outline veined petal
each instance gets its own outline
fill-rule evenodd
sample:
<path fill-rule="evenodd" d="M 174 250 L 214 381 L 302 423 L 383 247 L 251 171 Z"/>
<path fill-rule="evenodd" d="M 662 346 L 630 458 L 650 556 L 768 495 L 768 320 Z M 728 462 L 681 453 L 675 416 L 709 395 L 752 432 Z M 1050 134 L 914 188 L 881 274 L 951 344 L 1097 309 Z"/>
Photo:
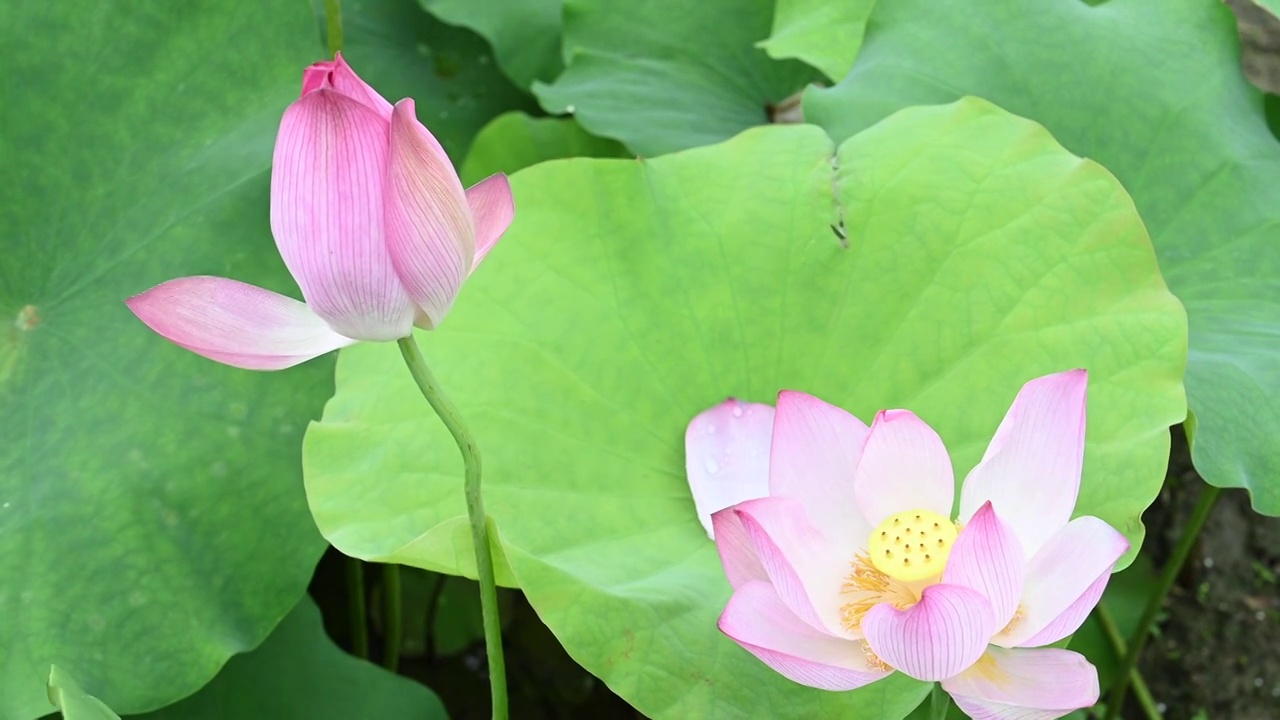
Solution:
<path fill-rule="evenodd" d="M 387 173 L 387 247 L 399 277 L 419 311 L 415 324 L 428 329 L 436 327 L 448 312 L 464 280 L 470 272 L 476 253 L 476 238 L 470 208 L 458 176 L 443 149 L 426 128 L 416 119 L 413 100 L 405 99 L 396 104 L 391 118 L 390 151 Z"/>
<path fill-rule="evenodd" d="M 905 410 L 887 410 L 879 412 L 872 424 L 854 475 L 854 485 L 858 506 L 872 528 L 894 513 L 917 509 L 929 510 L 949 519 L 954 497 L 954 477 L 950 459 L 942 441 L 935 431 L 913 413 Z"/>
<path fill-rule="evenodd" d="M 837 638 L 814 629 L 791 613 L 768 582 L 748 582 L 736 590 L 720 618 L 718 625 L 723 632 L 774 670 L 800 684 L 832 691 L 852 690 L 889 675 L 891 671 L 877 670 L 871 666 L 860 641 Z"/>
<path fill-rule="evenodd" d="M 279 250 L 312 310 L 341 334 L 360 340 L 386 341 L 408 336 L 413 323 L 414 307 L 401 284 L 385 246 L 383 202 L 387 156 L 388 124 L 370 109 L 331 89 L 323 88 L 307 94 L 286 109 L 276 143 L 271 180 L 271 225 Z"/>
<path fill-rule="evenodd" d="M 339 52 L 332 61 L 314 63 L 304 71 L 302 95 L 324 87 L 332 88 L 338 92 L 364 105 L 380 115 L 385 121 L 390 121 L 392 110 L 391 104 L 358 76 L 350 67 Z"/>
<path fill-rule="evenodd" d="M 1099 576 L 1071 605 L 1047 625 L 1034 635 L 1024 640 L 1019 646 L 1033 648 L 1052 644 L 1072 634 L 1079 629 L 1089 614 L 1098 603 L 1111 577 L 1112 572 L 1108 571 Z"/>
<path fill-rule="evenodd" d="M 304 304 L 293 299 L 246 283 L 218 277 L 198 276 L 170 280 L 125 301 L 129 308 L 151 329 L 177 345 L 215 361 L 241 368 L 257 370 L 276 370 L 286 368 L 356 342 L 336 333 Z"/>
<path fill-rule="evenodd" d="M 731 398 L 695 416 L 686 430 L 686 473 L 698 517 L 710 537 L 714 538 L 711 517 L 713 513 L 743 501 L 768 495 L 770 439 L 773 429 L 774 409 L 768 405 L 745 402 Z"/>
<path fill-rule="evenodd" d="M 985 503 L 960 532 L 953 545 L 942 579 L 943 583 L 968 587 L 981 593 L 991 602 L 996 629 L 1005 627 L 1015 614 L 1022 595 L 1026 562 L 1016 535 L 997 515 L 990 503 Z"/>
<path fill-rule="evenodd" d="M 1100 692 L 1097 670 L 1082 656 L 1075 652 L 1050 648 L 1009 650 L 992 646 L 973 666 L 956 676 L 942 681 L 942 686 L 965 713 L 976 720 L 1053 720 L 1075 710 L 1091 707 L 1098 701 Z"/>
<path fill-rule="evenodd" d="M 1083 607 L 1077 602 L 1093 594 L 1093 603 L 1101 593 L 1101 587 L 1095 587 L 1101 579 L 1103 587 L 1117 560 L 1128 550 L 1129 544 L 1125 537 L 1102 520 L 1088 515 L 1073 520 L 1053 535 L 1029 561 L 1018 615 L 1009 626 L 990 640 L 994 644 L 1006 647 L 1030 645 L 1033 639 L 1036 645 L 1051 643 L 1074 632 L 1094 605 Z M 1042 632 L 1051 627 L 1052 633 Z"/>
<path fill-rule="evenodd" d="M 783 603 L 798 617 L 816 629 L 837 636 L 846 635 L 839 608 L 843 603 L 840 593 L 857 548 L 841 547 L 834 543 L 810 523 L 803 504 L 795 498 L 766 497 L 741 503 L 735 509 L 763 567 Z"/>
<path fill-rule="evenodd" d="M 509 226 L 514 216 L 514 203 L 508 179 L 505 174 L 496 174 L 488 177 L 466 190 L 466 199 L 472 214 L 475 230 L 475 255 L 472 265 L 473 271 L 493 247 Z"/>
<path fill-rule="evenodd" d="M 982 655 L 995 628 L 995 621 L 990 602 L 978 592 L 965 587 L 942 584 L 936 584 L 923 589 L 918 603 L 902 611 L 887 602 L 871 608 L 864 617 L 861 628 L 870 647 L 883 661 L 914 678 L 925 681 L 935 681 L 951 677 L 965 670 Z"/>
<path fill-rule="evenodd" d="M 985 502 L 991 501 L 1002 518 L 1012 526 L 1029 556 L 1034 554 L 1051 534 L 1067 523 L 1074 509 L 1079 490 L 1084 452 L 1087 376 L 1086 370 L 1073 370 L 1034 379 L 1023 386 L 996 432 L 981 461 L 969 474 L 963 484 L 959 517 L 964 522 Z"/>
<path fill-rule="evenodd" d="M 734 508 L 727 508 L 712 514 L 712 522 L 716 546 L 728 581 L 734 589 L 750 581 L 768 581 L 768 575 L 758 557 L 754 545 Z"/>
<path fill-rule="evenodd" d="M 868 433 L 867 426 L 848 412 L 801 392 L 785 391 L 779 393 L 773 429 L 769 476 L 769 495 L 795 498 L 804 504 L 809 520 L 830 538 L 845 545 L 865 543 L 872 527 L 858 510 L 854 495 L 853 474 Z"/>

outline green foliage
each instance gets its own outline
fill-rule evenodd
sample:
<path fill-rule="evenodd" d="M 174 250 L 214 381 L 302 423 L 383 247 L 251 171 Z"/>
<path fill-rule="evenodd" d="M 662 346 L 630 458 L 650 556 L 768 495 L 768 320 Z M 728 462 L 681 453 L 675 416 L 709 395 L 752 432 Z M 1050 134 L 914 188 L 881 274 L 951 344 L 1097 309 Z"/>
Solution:
<path fill-rule="evenodd" d="M 799 61 L 775 62 L 754 45 L 768 34 L 773 12 L 773 0 L 705 0 L 674 13 L 668 4 L 643 0 L 565 0 L 564 55 L 568 68 L 551 84 L 535 83 L 534 92 L 548 112 L 573 114 L 592 134 L 620 140 L 635 153 L 647 157 L 721 141 L 743 130 L 768 121 L 768 106 L 797 92 L 818 75 Z"/>
<path fill-rule="evenodd" d="M 496 118 L 481 130 L 459 172 L 465 185 L 470 185 L 496 172 L 511 173 L 547 160 L 574 157 L 622 157 L 627 155 L 625 148 L 615 141 L 599 138 L 588 133 L 571 118 L 535 118 L 521 112 L 511 112 Z"/>
<path fill-rule="evenodd" d="M 781 388 L 804 389 L 869 419 L 879 407 L 911 407 L 938 429 L 952 451 L 960 478 L 977 460 L 1021 383 L 1035 376 L 1072 367 L 1089 367 L 1091 380 L 1086 472 L 1077 513 L 1100 515 L 1140 544 L 1140 514 L 1158 492 L 1168 454 L 1168 426 L 1182 419 L 1186 328 L 1182 307 L 1165 289 L 1141 221 L 1118 183 L 1102 167 L 1064 152 L 1043 129 L 978 100 L 905 111 L 833 148 L 824 133 L 814 127 L 771 127 L 750 131 L 726 143 L 653 160 L 571 160 L 542 163 L 512 177 L 519 213 L 509 233 L 471 278 L 447 324 L 423 338 L 427 356 L 477 431 L 485 458 L 488 508 L 495 517 L 513 577 L 572 655 L 643 712 L 654 717 L 903 717 L 928 689 L 901 677 L 851 693 L 824 693 L 785 681 L 713 629 L 729 593 L 715 551 L 696 520 L 684 477 L 683 432 L 692 415 L 729 395 L 768 403 Z M 447 435 L 418 399 L 393 347 L 364 344 L 341 351 L 335 396 L 303 442 L 308 495 L 321 532 L 346 553 L 470 575 L 458 458 Z"/>
<path fill-rule="evenodd" d="M 172 276 L 224 274 L 285 292 L 297 292 L 276 252 L 267 221 L 268 169 L 279 115 L 298 92 L 301 70 L 321 53 L 308 8 L 295 3 L 235 4 L 69 0 L 0 4 L 0 38 L 11 61 L 0 107 L 0 229 L 0 318 L 0 657 L 0 718 L 22 720 L 50 712 L 43 683 L 53 663 L 72 674 L 118 712 L 148 711 L 194 692 L 233 654 L 256 647 L 304 592 L 323 546 L 304 503 L 297 448 L 304 428 L 330 391 L 330 360 L 276 374 L 254 374 L 217 365 L 159 339 L 128 312 L 122 300 Z"/>
<path fill-rule="evenodd" d="M 439 699 L 426 687 L 345 653 L 326 637 L 317 606 L 306 596 L 257 650 L 232 658 L 211 683 L 193 696 L 157 712 L 141 716 L 136 720 L 219 720 L 265 718 L 276 720 L 323 720 L 392 719 L 445 720 L 447 716 Z"/>
<path fill-rule="evenodd" d="M 757 44 L 775 59 L 798 59 L 822 71 L 827 78 L 837 81 L 844 77 L 852 68 L 864 34 L 867 20 L 875 5 L 875 0 L 777 0 L 772 34 L 767 40 Z"/>
<path fill-rule="evenodd" d="M 1115 0 L 1094 8 L 1078 2 L 1052 2 L 1030 14 L 1019 0 L 980 3 L 906 0 L 878 4 L 857 67 L 837 88 L 807 94 L 805 114 L 838 139 L 851 136 L 901 108 L 924 103 L 945 103 L 965 94 L 979 95 L 1045 125 L 1070 150 L 1106 165 L 1128 189 L 1150 231 L 1168 284 L 1186 306 L 1191 330 L 1186 385 L 1193 421 L 1192 458 L 1199 473 L 1214 486 L 1248 488 L 1257 511 L 1280 515 L 1280 253 L 1276 252 L 1280 213 L 1280 148 L 1266 126 L 1262 96 L 1241 76 L 1234 18 L 1222 4 L 1195 0 Z"/>
<path fill-rule="evenodd" d="M 470 28 L 482 36 L 493 46 L 499 66 L 514 83 L 528 90 L 535 81 L 549 82 L 564 69 L 560 53 L 562 0 L 419 0 L 421 6 L 445 22 Z"/>
<path fill-rule="evenodd" d="M 534 100 L 514 85 L 495 67 L 493 52 L 482 38 L 469 30 L 444 24 L 427 13 L 413 0 L 362 0 L 343 4 L 344 55 L 361 77 L 393 103 L 407 97 L 415 99 L 418 118 L 429 128 L 456 163 L 464 157 L 476 132 L 492 118 L 509 110 L 536 110 Z M 311 0 L 320 24 L 324 0 Z"/>

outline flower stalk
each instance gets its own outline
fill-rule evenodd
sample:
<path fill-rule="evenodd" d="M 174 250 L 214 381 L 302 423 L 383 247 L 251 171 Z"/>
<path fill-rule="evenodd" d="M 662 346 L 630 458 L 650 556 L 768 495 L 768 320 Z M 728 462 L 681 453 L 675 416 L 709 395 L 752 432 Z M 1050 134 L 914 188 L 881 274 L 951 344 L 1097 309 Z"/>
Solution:
<path fill-rule="evenodd" d="M 382 666 L 393 673 L 398 671 L 403 633 L 402 624 L 402 600 L 400 566 L 395 564 L 383 565 L 384 650 Z"/>
<path fill-rule="evenodd" d="M 335 55 L 343 49 L 343 30 L 340 0 L 325 0 L 325 10 L 327 43 L 330 54 Z"/>
<path fill-rule="evenodd" d="M 1173 584 L 1184 565 L 1221 493 L 1221 488 L 1206 486 L 1200 495 L 1187 525 L 1184 529 L 1172 554 L 1163 567 L 1156 589 L 1150 597 L 1143 614 L 1128 643 L 1129 647 L 1122 660 L 1115 683 L 1108 698 L 1107 720 L 1117 720 L 1126 697 L 1131 675 L 1150 635 L 1154 623 Z"/>
<path fill-rule="evenodd" d="M 367 660 L 369 656 L 364 571 L 364 564 L 362 560 L 348 556 L 345 558 L 346 582 L 348 597 L 348 614 L 352 651 L 355 656 Z"/>
<path fill-rule="evenodd" d="M 414 338 L 410 335 L 398 341 L 403 358 L 422 394 L 438 415 L 455 440 L 464 460 L 465 472 L 464 491 L 471 528 L 480 590 L 483 625 L 490 680 L 494 720 L 505 720 L 507 716 L 507 692 L 494 566 L 487 517 L 484 510 L 481 488 L 481 461 L 477 443 L 463 421 L 459 410 L 443 391 L 428 367 Z"/>

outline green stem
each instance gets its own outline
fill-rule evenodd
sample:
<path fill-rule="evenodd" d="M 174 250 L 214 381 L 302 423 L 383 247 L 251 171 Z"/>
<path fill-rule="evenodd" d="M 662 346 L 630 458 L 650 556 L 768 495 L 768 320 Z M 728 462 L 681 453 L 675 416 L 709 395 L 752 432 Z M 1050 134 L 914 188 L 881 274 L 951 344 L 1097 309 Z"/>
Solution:
<path fill-rule="evenodd" d="M 343 30 L 340 0 L 325 0 L 324 4 L 327 27 L 327 38 L 329 53 L 335 55 L 343 49 Z"/>
<path fill-rule="evenodd" d="M 1130 681 L 1135 695 L 1144 714 L 1148 720 L 1162 720 L 1162 715 L 1140 671 L 1135 667 L 1130 674 Z M 1095 609 L 1098 619 L 1111 646 L 1117 657 L 1123 657 L 1128 645 L 1123 637 L 1113 616 L 1104 604 L 1099 604 Z"/>
<path fill-rule="evenodd" d="M 402 628 L 402 600 L 400 566 L 395 564 L 388 564 L 383 566 L 384 647 L 383 666 L 394 673 L 398 670 L 403 633 Z"/>
<path fill-rule="evenodd" d="M 1108 700 L 1107 719 L 1112 720 L 1119 718 L 1128 687 L 1131 674 L 1134 670 L 1166 597 L 1185 563 L 1201 531 L 1221 493 L 1219 488 L 1206 486 L 1201 493 L 1193 512 L 1172 553 L 1162 570 L 1155 590 L 1149 599 L 1143 614 L 1129 641 L 1129 647 L 1121 662 L 1120 669 Z"/>
<path fill-rule="evenodd" d="M 929 716 L 930 720 L 944 720 L 947 716 L 950 705 L 950 697 L 942 687 L 940 683 L 935 683 L 931 691 L 930 710 Z"/>
<path fill-rule="evenodd" d="M 369 648 L 367 628 L 367 614 L 364 575 L 364 563 L 360 559 L 345 556 L 346 580 L 348 595 L 348 612 L 352 651 L 355 656 L 365 659 L 369 658 Z"/>
<path fill-rule="evenodd" d="M 445 394 L 430 371 L 414 338 L 410 336 L 398 341 L 404 360 L 423 395 L 438 415 L 455 440 L 463 458 L 465 470 L 464 492 L 470 522 L 480 590 L 483 625 L 490 678 L 493 714 L 494 720 L 505 720 L 507 716 L 507 693 L 496 585 L 488 522 L 484 509 L 481 491 L 481 464 L 478 446 L 463 421 L 457 408 Z"/>

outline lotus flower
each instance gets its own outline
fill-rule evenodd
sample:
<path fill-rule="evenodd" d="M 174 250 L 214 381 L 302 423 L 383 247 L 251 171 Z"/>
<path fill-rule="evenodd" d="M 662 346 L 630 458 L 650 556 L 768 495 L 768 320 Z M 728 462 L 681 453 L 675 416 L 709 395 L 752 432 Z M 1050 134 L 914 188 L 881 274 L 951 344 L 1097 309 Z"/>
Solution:
<path fill-rule="evenodd" d="M 974 718 L 1055 718 L 1098 701 L 1097 670 L 1076 652 L 1042 647 L 1073 634 L 1099 599 L 1116 562 L 1128 549 L 1126 538 L 1102 520 L 1087 516 L 1071 519 L 1079 489 L 1084 451 L 1086 371 L 1078 370 L 1038 378 L 1022 387 L 980 462 L 964 480 L 956 521 L 951 520 L 955 489 L 951 461 L 939 436 L 917 416 L 905 410 L 880 411 L 869 428 L 851 414 L 803 393 L 783 391 L 775 408 L 731 400 L 696 417 L 687 434 L 687 457 L 693 494 L 706 513 L 733 594 L 718 623 L 722 631 L 777 672 L 804 685 L 830 690 L 852 690 L 899 671 L 922 681 L 940 681 L 961 709 Z"/>
<path fill-rule="evenodd" d="M 283 114 L 276 142 L 271 179 L 271 227 L 282 258 L 301 289 L 305 303 L 236 280 L 204 276 L 170 280 L 126 301 L 130 309 L 153 330 L 180 346 L 214 360 L 246 369 L 272 370 L 285 368 L 358 341 L 389 341 L 409 336 L 414 325 L 431 330 L 443 320 L 462 284 L 507 228 L 515 211 L 505 175 L 493 175 L 465 191 L 443 148 L 417 119 L 411 98 L 393 106 L 356 75 L 339 54 L 333 61 L 316 63 L 304 71 L 301 96 Z"/>

